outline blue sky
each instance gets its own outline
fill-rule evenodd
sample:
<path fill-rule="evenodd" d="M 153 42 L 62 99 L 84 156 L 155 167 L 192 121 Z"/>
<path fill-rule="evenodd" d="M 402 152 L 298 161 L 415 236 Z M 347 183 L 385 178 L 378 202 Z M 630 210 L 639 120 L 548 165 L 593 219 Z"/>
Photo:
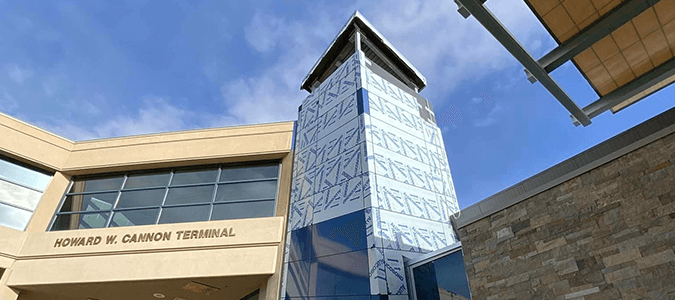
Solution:
<path fill-rule="evenodd" d="M 438 115 L 451 114 L 456 118 L 441 125 L 460 204 L 463 208 L 512 185 L 672 107 L 675 90 L 672 86 L 617 114 L 606 113 L 594 119 L 591 127 L 573 127 L 565 109 L 538 84 L 529 84 L 520 65 L 472 18 L 465 20 L 457 13 L 455 4 L 449 0 L 331 1 L 198 1 L 135 1 L 0 1 L 0 111 L 73 140 L 79 140 L 188 129 L 279 121 L 296 119 L 298 106 L 307 94 L 299 88 L 302 79 L 355 9 L 360 10 L 428 79 L 428 87 L 420 93 L 431 101 Z M 538 57 L 555 47 L 554 42 L 521 1 L 491 0 L 488 5 L 529 51 Z M 581 107 L 598 98 L 575 68 L 569 62 L 552 75 Z"/>

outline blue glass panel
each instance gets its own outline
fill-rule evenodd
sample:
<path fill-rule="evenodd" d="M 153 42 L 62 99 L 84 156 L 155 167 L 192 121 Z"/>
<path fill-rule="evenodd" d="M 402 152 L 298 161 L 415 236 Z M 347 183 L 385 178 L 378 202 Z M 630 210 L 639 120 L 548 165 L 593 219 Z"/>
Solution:
<path fill-rule="evenodd" d="M 268 200 L 266 201 L 257 201 L 241 202 L 218 204 L 214 205 L 211 220 L 218 220 L 239 219 L 250 218 L 269 217 L 274 216 L 275 204 L 275 200 Z"/>
<path fill-rule="evenodd" d="M 231 167 L 223 167 L 221 173 L 220 182 L 236 181 L 245 180 L 263 179 L 272 178 L 278 178 L 278 164 L 271 164 L 273 165 L 261 166 L 253 166 Z"/>
<path fill-rule="evenodd" d="M 53 231 L 64 230 L 84 229 L 95 228 L 104 228 L 111 213 L 105 212 L 107 213 L 90 213 L 84 214 L 78 213 L 58 215 L 55 220 L 51 230 Z"/>
<path fill-rule="evenodd" d="M 120 189 L 122 184 L 124 180 L 124 176 L 111 177 L 106 177 L 101 178 L 97 177 L 92 177 L 87 179 L 75 180 L 73 183 L 69 193 L 73 193 L 92 192 L 101 191 L 116 190 Z"/>
<path fill-rule="evenodd" d="M 164 204 L 167 205 L 181 204 L 200 203 L 207 203 L 212 201 L 213 194 L 215 189 L 215 185 L 209 185 L 205 186 L 196 186 L 186 187 L 170 188 L 166 197 Z"/>
<path fill-rule="evenodd" d="M 363 210 L 355 212 L 329 220 L 315 224 L 312 240 L 312 256 L 317 257 L 359 250 L 367 248 L 365 224 L 365 216 Z"/>
<path fill-rule="evenodd" d="M 438 285 L 436 281 L 435 271 L 434 267 L 433 262 L 430 262 L 413 269 L 413 275 L 415 283 L 415 291 L 418 299 L 440 300 Z"/>
<path fill-rule="evenodd" d="M 415 288 L 418 299 L 444 299 L 448 298 L 467 299 L 471 299 L 464 264 L 462 251 L 458 251 L 413 269 L 413 275 L 415 282 Z"/>
<path fill-rule="evenodd" d="M 308 291 L 310 278 L 310 264 L 309 260 L 301 260 L 303 261 L 292 262 L 288 263 L 288 270 L 286 280 L 286 297 L 305 297 L 308 295 Z"/>
<path fill-rule="evenodd" d="M 82 195 L 71 195 L 67 196 L 59 212 L 93 211 L 102 210 L 109 210 L 114 204 L 118 196 L 118 192 L 113 192 L 111 193 L 90 194 Z"/>
<path fill-rule="evenodd" d="M 266 181 L 249 182 L 222 184 L 218 185 L 218 189 L 215 201 L 218 202 L 242 200 L 271 199 L 275 199 L 277 188 L 277 180 L 268 180 Z"/>
<path fill-rule="evenodd" d="M 444 290 L 457 294 L 466 298 L 470 298 L 470 294 L 468 284 L 464 263 L 462 251 L 458 251 L 439 259 L 433 262 L 436 272 L 436 276 L 440 292 Z"/>
<path fill-rule="evenodd" d="M 159 224 L 179 223 L 188 222 L 208 221 L 210 210 L 211 209 L 210 205 L 206 204 L 207 205 L 202 205 L 182 207 L 169 207 L 163 208 L 159 221 Z"/>
<path fill-rule="evenodd" d="M 370 287 L 367 250 L 358 251 L 328 256 L 316 258 L 312 259 L 310 270 L 310 296 L 338 296 L 361 295 L 370 295 Z"/>
<path fill-rule="evenodd" d="M 129 175 L 125 184 L 124 185 L 124 189 L 138 188 L 151 187 L 157 187 L 164 186 L 168 185 L 170 177 L 169 171 L 164 173 L 155 173 L 143 174 Z"/>
<path fill-rule="evenodd" d="M 185 170 L 175 171 L 175 172 L 171 181 L 171 186 L 187 184 L 210 183 L 215 182 L 217 177 L 218 169 L 213 169 L 199 170 Z"/>
<path fill-rule="evenodd" d="M 110 227 L 134 226 L 143 225 L 150 225 L 156 223 L 159 212 L 159 208 L 152 209 L 146 209 L 136 210 L 120 211 L 114 212 L 113 217 L 110 224 Z"/>
<path fill-rule="evenodd" d="M 164 198 L 166 192 L 164 188 L 159 189 L 145 190 L 130 191 L 126 191 L 122 192 L 117 205 L 117 208 L 149 207 L 150 206 L 160 206 Z"/>
<path fill-rule="evenodd" d="M 305 260 L 310 258 L 311 244 L 311 227 L 305 227 L 292 231 L 291 233 L 289 249 L 289 261 Z"/>

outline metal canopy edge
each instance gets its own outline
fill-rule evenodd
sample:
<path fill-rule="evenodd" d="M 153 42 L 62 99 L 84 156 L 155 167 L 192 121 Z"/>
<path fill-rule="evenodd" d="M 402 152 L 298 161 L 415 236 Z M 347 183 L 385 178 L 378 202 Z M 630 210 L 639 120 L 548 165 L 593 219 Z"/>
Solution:
<path fill-rule="evenodd" d="M 606 111 L 624 101 L 633 97 L 646 90 L 652 86 L 675 75 L 675 58 L 671 58 L 671 59 L 657 67 L 649 71 L 636 79 L 604 96 L 583 108 L 583 111 L 591 118 L 592 118 Z M 578 122 L 573 123 L 578 126 Z M 639 99 L 633 102 L 639 101 Z M 666 86 L 660 87 L 665 88 Z"/>
<path fill-rule="evenodd" d="M 456 0 L 461 4 L 460 8 L 464 8 L 472 15 L 534 76 L 572 115 L 580 124 L 587 126 L 591 124 L 591 120 L 561 88 L 550 76 L 544 69 L 493 15 L 487 8 L 482 5 L 482 1 L 478 0 Z"/>

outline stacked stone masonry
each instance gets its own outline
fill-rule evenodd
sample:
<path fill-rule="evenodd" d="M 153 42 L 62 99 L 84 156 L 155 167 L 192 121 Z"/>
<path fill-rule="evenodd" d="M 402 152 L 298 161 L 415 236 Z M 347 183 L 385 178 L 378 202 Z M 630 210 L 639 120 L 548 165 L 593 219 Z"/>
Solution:
<path fill-rule="evenodd" d="M 675 133 L 656 141 L 539 194 L 462 228 L 458 232 L 463 247 L 466 270 L 473 299 L 675 299 Z"/>

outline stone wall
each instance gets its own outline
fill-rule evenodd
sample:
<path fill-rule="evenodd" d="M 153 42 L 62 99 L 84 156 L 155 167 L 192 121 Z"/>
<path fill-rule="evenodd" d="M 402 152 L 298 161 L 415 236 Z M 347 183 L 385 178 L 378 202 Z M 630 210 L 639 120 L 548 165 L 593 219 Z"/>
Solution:
<path fill-rule="evenodd" d="M 523 201 L 459 229 L 458 235 L 462 243 L 466 267 L 473 299 L 675 299 L 675 134 L 671 134 Z"/>

